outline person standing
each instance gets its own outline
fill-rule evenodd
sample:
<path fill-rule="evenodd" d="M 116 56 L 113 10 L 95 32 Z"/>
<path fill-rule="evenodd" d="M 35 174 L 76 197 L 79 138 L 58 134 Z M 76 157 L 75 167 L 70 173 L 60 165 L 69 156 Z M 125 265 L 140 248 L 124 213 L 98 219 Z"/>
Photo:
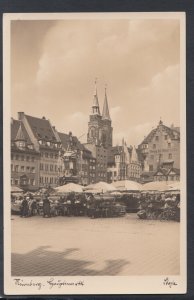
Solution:
<path fill-rule="evenodd" d="M 29 197 L 24 197 L 23 201 L 22 199 L 21 208 L 21 217 L 28 217 L 29 209 L 28 203 Z"/>
<path fill-rule="evenodd" d="M 50 208 L 50 202 L 48 198 L 48 196 L 46 196 L 43 201 L 43 217 L 47 217 L 45 216 L 50 217 L 51 217 Z"/>

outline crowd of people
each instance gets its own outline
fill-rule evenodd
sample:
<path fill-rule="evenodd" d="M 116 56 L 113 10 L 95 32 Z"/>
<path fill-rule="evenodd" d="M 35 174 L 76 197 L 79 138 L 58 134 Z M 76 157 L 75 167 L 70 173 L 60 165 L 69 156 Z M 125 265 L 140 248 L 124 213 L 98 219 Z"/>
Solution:
<path fill-rule="evenodd" d="M 141 196 L 139 203 L 139 210 L 137 214 L 139 218 L 144 219 L 150 219 L 169 220 L 180 221 L 180 193 L 158 193 L 152 194 L 146 193 Z"/>
<path fill-rule="evenodd" d="M 14 205 L 19 206 L 19 212 L 21 217 L 31 217 L 37 215 L 44 216 L 42 217 L 47 218 L 59 216 L 88 216 L 92 218 L 101 217 L 108 217 L 122 215 L 126 212 L 125 211 L 124 206 L 119 204 L 113 197 L 104 198 L 102 197 L 95 197 L 91 194 L 77 194 L 73 192 L 62 196 L 56 196 L 50 195 L 46 193 L 39 197 L 33 196 L 30 192 L 20 197 L 20 199 L 16 200 L 12 199 L 12 210 L 14 213 Z"/>
<path fill-rule="evenodd" d="M 38 196 L 28 192 L 17 199 L 12 198 L 12 212 L 14 212 L 14 208 L 17 207 L 21 217 L 31 217 L 37 215 L 47 218 L 59 216 L 88 216 L 92 218 L 103 217 L 111 217 L 124 215 L 127 212 L 136 212 L 140 219 L 148 219 L 171 220 L 180 221 L 180 193 L 162 193 L 158 192 L 136 193 L 125 193 L 119 196 L 103 195 L 97 195 L 82 193 L 70 193 L 58 196 L 47 193 L 44 193 Z"/>

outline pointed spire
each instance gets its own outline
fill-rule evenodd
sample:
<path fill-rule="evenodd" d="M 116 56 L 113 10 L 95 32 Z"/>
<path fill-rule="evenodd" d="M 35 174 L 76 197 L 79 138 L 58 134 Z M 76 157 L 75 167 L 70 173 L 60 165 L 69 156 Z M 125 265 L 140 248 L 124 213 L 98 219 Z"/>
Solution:
<path fill-rule="evenodd" d="M 100 115 L 100 109 L 98 100 L 97 89 L 97 77 L 95 80 L 95 88 L 93 100 L 92 111 L 93 114 L 97 114 Z"/>
<path fill-rule="evenodd" d="M 102 115 L 102 119 L 104 119 L 111 120 L 109 112 L 108 101 L 107 100 L 107 96 L 106 89 L 107 91 L 107 86 L 105 86 L 105 94 L 104 103 Z"/>
<path fill-rule="evenodd" d="M 22 130 L 21 121 L 20 122 L 19 128 L 15 139 L 17 141 L 25 141 L 25 137 Z"/>
<path fill-rule="evenodd" d="M 131 158 L 131 162 L 138 162 L 138 159 L 136 150 L 135 145 L 132 149 Z"/>

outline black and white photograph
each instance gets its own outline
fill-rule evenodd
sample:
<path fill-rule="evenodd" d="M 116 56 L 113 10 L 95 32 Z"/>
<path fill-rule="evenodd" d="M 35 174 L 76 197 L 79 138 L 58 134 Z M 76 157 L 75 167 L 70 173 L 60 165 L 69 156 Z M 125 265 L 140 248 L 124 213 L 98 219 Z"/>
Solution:
<path fill-rule="evenodd" d="M 4 162 L 4 222 L 6 235 L 5 246 L 5 294 L 105 294 L 110 293 L 121 294 L 186 293 L 186 103 L 185 80 L 185 13 L 127 13 L 5 14 L 4 19 Z"/>

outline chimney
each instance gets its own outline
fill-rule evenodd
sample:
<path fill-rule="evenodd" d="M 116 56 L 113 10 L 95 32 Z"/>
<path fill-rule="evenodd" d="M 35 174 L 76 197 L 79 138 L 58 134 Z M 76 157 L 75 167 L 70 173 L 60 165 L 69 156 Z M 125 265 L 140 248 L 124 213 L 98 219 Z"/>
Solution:
<path fill-rule="evenodd" d="M 18 120 L 22 121 L 24 118 L 24 112 L 18 112 Z"/>

